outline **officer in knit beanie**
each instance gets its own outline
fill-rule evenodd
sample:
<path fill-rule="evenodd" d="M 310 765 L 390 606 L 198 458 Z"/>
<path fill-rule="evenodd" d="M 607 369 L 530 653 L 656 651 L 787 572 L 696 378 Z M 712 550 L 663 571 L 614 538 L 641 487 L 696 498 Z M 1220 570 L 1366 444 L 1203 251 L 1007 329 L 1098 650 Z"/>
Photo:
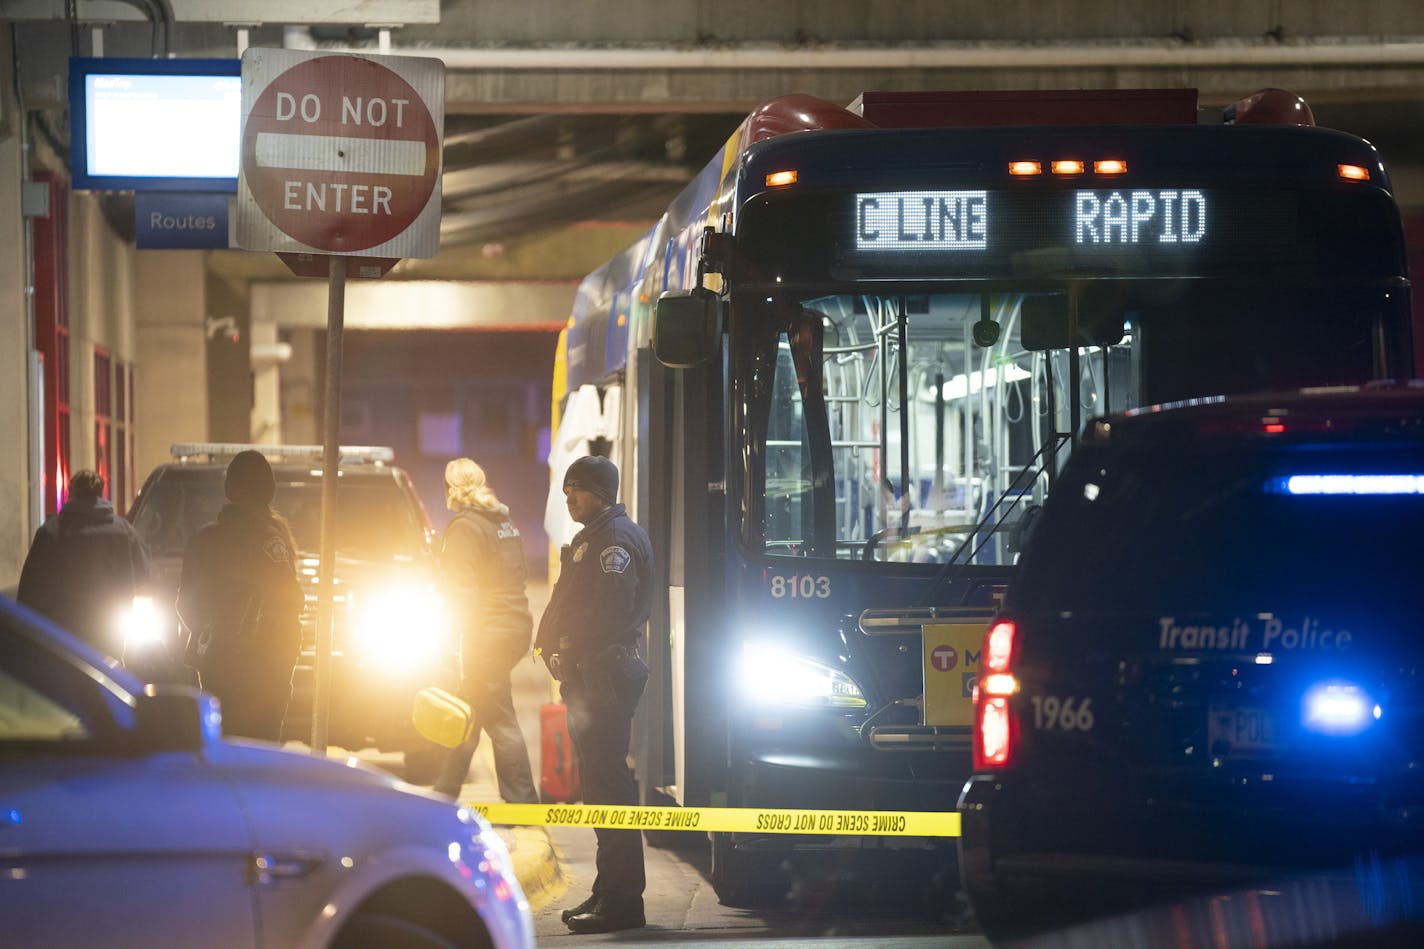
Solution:
<path fill-rule="evenodd" d="M 566 472 L 562 487 L 580 489 L 586 491 L 611 505 L 617 502 L 619 475 L 618 469 L 608 458 L 600 456 L 584 456 L 573 461 Z"/>
<path fill-rule="evenodd" d="M 261 452 L 249 449 L 240 452 L 233 457 L 226 470 L 224 489 L 226 498 L 233 502 L 262 508 L 270 504 L 275 494 L 275 477 L 270 464 Z"/>

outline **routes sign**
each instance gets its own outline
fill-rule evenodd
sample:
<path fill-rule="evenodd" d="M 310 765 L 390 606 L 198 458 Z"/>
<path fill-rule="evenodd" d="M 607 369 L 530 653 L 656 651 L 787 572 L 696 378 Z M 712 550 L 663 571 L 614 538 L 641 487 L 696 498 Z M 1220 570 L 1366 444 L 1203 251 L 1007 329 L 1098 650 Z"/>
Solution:
<path fill-rule="evenodd" d="M 353 55 L 250 47 L 242 57 L 242 144 L 237 207 L 237 242 L 246 250 L 399 258 L 429 258 L 438 253 L 442 156 L 444 63 L 434 58 Z"/>

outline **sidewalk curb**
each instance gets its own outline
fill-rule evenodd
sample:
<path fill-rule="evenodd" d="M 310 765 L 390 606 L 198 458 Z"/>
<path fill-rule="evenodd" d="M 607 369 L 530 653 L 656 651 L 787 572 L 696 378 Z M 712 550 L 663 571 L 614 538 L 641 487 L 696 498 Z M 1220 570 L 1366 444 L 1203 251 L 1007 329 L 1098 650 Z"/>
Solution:
<path fill-rule="evenodd" d="M 568 888 L 569 882 L 563 868 L 561 855 L 544 827 L 514 826 L 494 826 L 495 830 L 505 842 L 510 852 L 514 873 L 530 905 L 531 913 L 536 914 L 564 895 Z"/>

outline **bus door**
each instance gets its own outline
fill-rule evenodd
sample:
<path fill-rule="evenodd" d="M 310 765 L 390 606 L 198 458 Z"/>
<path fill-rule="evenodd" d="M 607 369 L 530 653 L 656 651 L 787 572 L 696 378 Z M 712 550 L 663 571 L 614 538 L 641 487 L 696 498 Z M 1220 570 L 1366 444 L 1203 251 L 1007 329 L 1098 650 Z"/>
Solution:
<path fill-rule="evenodd" d="M 669 798 L 683 805 L 705 804 L 725 760 L 725 697 L 717 686 L 723 678 L 715 672 L 731 660 L 724 631 L 725 434 L 722 404 L 724 356 L 703 367 L 672 370 L 646 355 L 637 362 L 647 367 L 646 460 L 647 525 L 667 596 L 655 600 L 646 647 L 651 676 L 640 712 L 635 758 L 644 799 L 657 803 Z"/>

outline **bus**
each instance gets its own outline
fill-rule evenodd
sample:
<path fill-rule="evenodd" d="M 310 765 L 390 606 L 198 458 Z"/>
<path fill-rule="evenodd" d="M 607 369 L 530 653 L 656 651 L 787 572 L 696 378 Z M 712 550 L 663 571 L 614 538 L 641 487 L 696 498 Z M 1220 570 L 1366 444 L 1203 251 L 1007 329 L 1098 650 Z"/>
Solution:
<path fill-rule="evenodd" d="M 653 539 L 661 583 L 643 649 L 653 674 L 635 725 L 633 758 L 645 802 L 695 805 L 951 811 L 970 766 L 970 704 L 983 636 L 1041 502 L 1085 418 L 1125 408 L 1247 391 L 1352 384 L 1413 374 L 1412 324 L 1401 221 L 1379 153 L 1361 138 L 1314 126 L 1307 104 L 1282 90 L 1266 90 L 1219 110 L 1201 109 L 1194 89 L 1035 93 L 865 93 L 848 109 L 801 94 L 773 99 L 754 111 L 643 237 L 583 280 L 557 353 L 555 449 L 567 459 L 590 450 L 612 455 L 623 473 L 623 500 Z M 844 881 L 875 871 L 876 860 L 926 859 L 926 872 L 953 875 L 953 841 L 848 835 L 711 834 L 711 880 L 724 903 L 753 902 L 797 874 L 829 870 Z M 556 470 L 550 511 L 562 506 Z"/>

